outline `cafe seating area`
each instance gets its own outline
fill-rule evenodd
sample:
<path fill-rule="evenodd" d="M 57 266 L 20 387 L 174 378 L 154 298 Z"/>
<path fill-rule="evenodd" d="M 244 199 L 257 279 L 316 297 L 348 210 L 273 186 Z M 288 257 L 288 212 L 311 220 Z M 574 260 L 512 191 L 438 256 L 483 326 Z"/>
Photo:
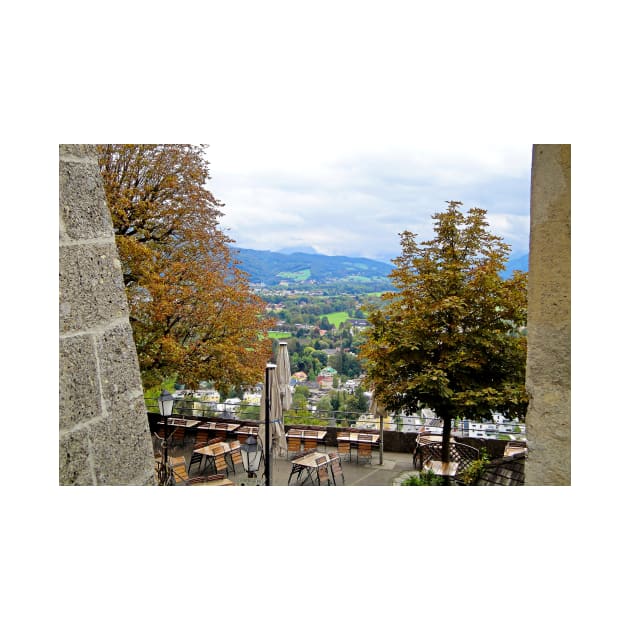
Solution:
<path fill-rule="evenodd" d="M 460 485 L 466 471 L 472 463 L 480 457 L 479 449 L 452 438 L 449 447 L 449 465 L 441 463 L 441 435 L 421 434 L 413 436 L 407 447 L 395 452 L 381 450 L 381 437 L 378 431 L 368 431 L 352 427 L 340 428 L 291 426 L 286 427 L 287 454 L 272 457 L 271 486 L 314 486 L 393 485 L 403 474 L 421 470 L 430 470 L 435 474 L 447 477 L 455 484 Z M 177 440 L 169 440 L 168 452 L 173 485 L 264 485 L 264 451 L 260 455 L 260 463 L 255 473 L 248 475 L 243 454 L 248 439 L 262 452 L 262 445 L 258 437 L 258 424 L 253 422 L 217 421 L 202 419 L 168 418 L 168 436 L 178 436 Z M 153 425 L 156 478 L 165 470 L 161 465 L 161 440 L 156 436 L 164 430 L 164 420 L 156 420 Z M 520 456 L 524 449 L 523 442 L 501 444 L 501 453 L 493 456 L 509 455 Z"/>
<path fill-rule="evenodd" d="M 326 428 L 305 428 L 288 426 L 286 430 L 288 452 L 285 457 L 272 457 L 272 486 L 312 486 L 389 485 L 400 470 L 412 470 L 410 453 L 387 454 L 383 467 L 377 465 L 378 457 L 374 454 L 380 445 L 378 434 L 350 430 L 330 435 Z M 169 462 L 173 470 L 173 482 L 175 486 L 200 485 L 251 485 L 264 483 L 264 456 L 254 479 L 248 477 L 243 461 L 241 449 L 248 437 L 257 438 L 258 426 L 253 423 L 224 422 L 175 418 L 167 418 L 168 434 L 183 428 L 185 436 L 175 441 L 169 441 Z M 156 471 L 159 467 L 161 440 L 155 435 L 163 432 L 164 420 L 155 420 L 153 445 L 156 458 Z M 370 448 L 364 455 L 363 446 L 359 449 L 362 442 Z"/>

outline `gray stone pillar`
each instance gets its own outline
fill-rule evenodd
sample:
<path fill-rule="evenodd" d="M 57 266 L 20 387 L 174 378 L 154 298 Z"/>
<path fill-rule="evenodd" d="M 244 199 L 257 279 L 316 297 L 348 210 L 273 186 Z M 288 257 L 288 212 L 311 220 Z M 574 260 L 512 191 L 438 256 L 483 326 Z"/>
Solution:
<path fill-rule="evenodd" d="M 59 244 L 59 314 L 60 336 L 59 359 L 59 485 L 154 485 L 153 454 L 136 350 L 129 321 L 128 308 L 111 218 L 106 202 L 94 145 L 60 145 L 59 160 L 60 191 L 59 204 L 60 239 Z"/>
<path fill-rule="evenodd" d="M 529 454 L 525 470 L 525 485 L 571 485 L 570 395 L 571 391 L 570 310 L 571 250 L 570 244 L 571 168 L 571 145 L 533 145 L 531 189 L 530 243 L 528 290 L 528 347 L 526 385 L 530 400 L 526 419 Z"/>

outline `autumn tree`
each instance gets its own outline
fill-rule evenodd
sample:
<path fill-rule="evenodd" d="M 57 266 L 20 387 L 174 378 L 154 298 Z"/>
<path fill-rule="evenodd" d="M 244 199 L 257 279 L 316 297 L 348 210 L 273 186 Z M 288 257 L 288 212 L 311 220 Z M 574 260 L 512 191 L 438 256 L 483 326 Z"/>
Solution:
<path fill-rule="evenodd" d="M 172 145 L 98 145 L 99 163 L 114 227 L 130 309 L 130 318 L 145 388 L 158 385 L 166 378 L 176 376 L 180 381 L 195 383 L 201 380 L 212 380 L 217 388 L 225 390 L 259 381 L 272 347 L 265 334 L 270 322 L 263 318 L 264 303 L 250 291 L 246 275 L 238 268 L 229 248 L 230 239 L 219 228 L 222 205 L 205 186 L 210 177 L 203 145 Z"/>
<path fill-rule="evenodd" d="M 413 413 L 424 406 L 433 409 L 444 421 L 442 459 L 448 462 L 448 446 L 452 420 L 458 417 L 476 420 L 489 418 L 492 412 L 499 412 L 509 418 L 522 417 L 526 410 L 527 400 L 525 388 L 526 337 L 522 331 L 526 321 L 526 276 L 518 271 L 507 281 L 500 278 L 511 248 L 488 230 L 485 210 L 472 207 L 465 216 L 460 210 L 461 202 L 451 201 L 445 211 L 434 214 L 435 238 L 417 243 L 415 234 L 408 231 L 401 233 L 401 255 L 394 260 L 395 267 L 390 276 L 397 291 L 384 294 L 382 307 L 369 314 L 370 327 L 361 354 L 366 361 L 367 381 L 380 403 L 390 411 Z"/>

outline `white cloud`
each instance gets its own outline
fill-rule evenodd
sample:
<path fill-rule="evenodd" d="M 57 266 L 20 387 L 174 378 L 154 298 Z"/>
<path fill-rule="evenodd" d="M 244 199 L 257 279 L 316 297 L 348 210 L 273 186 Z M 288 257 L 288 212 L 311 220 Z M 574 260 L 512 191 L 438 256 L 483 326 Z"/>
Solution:
<path fill-rule="evenodd" d="M 409 229 L 419 234 L 422 239 L 432 237 L 432 213 L 444 209 L 446 200 L 461 200 L 465 208 L 478 205 L 488 210 L 488 219 L 493 230 L 508 241 L 516 252 L 525 251 L 528 243 L 529 211 L 528 191 L 531 147 L 527 145 L 510 147 L 456 147 L 449 153 L 445 148 L 427 149 L 421 144 L 404 150 L 350 154 L 352 146 L 314 162 L 310 147 L 289 151 L 283 162 L 278 154 L 274 163 L 240 168 L 235 163 L 224 171 L 220 157 L 208 149 L 213 175 L 211 189 L 226 205 L 222 222 L 238 246 L 257 249 L 274 249 L 301 244 L 310 246 L 323 253 L 341 255 L 356 255 L 387 260 L 397 255 L 399 248 L 398 232 Z"/>
<path fill-rule="evenodd" d="M 342 3 L 318 5 L 317 10 L 295 9 L 295 3 L 249 6 L 247 12 L 225 11 L 213 22 L 211 79 L 213 96 L 194 106 L 206 116 L 194 118 L 194 135 L 207 141 L 212 175 L 211 190 L 226 204 L 223 222 L 240 247 L 274 249 L 303 243 L 326 253 L 362 255 L 388 260 L 399 253 L 398 233 L 406 228 L 431 238 L 431 214 L 444 208 L 446 199 L 487 208 L 493 228 L 518 250 L 527 249 L 531 143 L 540 138 L 540 129 L 524 96 L 524 71 L 531 62 L 531 41 L 520 29 L 509 36 L 482 21 L 471 36 L 467 25 L 479 11 L 462 2 L 454 20 L 449 9 L 432 10 L 394 1 L 385 5 Z"/>

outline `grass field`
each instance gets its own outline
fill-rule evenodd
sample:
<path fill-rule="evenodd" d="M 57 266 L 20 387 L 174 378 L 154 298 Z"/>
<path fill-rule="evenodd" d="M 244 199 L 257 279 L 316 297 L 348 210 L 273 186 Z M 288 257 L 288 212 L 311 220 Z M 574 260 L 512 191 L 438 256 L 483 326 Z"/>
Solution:
<path fill-rule="evenodd" d="M 327 317 L 329 322 L 337 327 L 338 327 L 340 323 L 345 322 L 349 317 L 348 312 L 344 311 L 340 312 L 327 313 L 321 317 Z"/>
<path fill-rule="evenodd" d="M 292 335 L 291 333 L 285 332 L 269 331 L 268 333 L 268 337 L 272 339 L 282 339 L 291 337 Z"/>
<path fill-rule="evenodd" d="M 305 281 L 310 277 L 311 273 L 311 269 L 306 269 L 296 272 L 281 272 L 275 275 L 279 276 L 277 277 L 286 278 L 298 282 Z"/>

